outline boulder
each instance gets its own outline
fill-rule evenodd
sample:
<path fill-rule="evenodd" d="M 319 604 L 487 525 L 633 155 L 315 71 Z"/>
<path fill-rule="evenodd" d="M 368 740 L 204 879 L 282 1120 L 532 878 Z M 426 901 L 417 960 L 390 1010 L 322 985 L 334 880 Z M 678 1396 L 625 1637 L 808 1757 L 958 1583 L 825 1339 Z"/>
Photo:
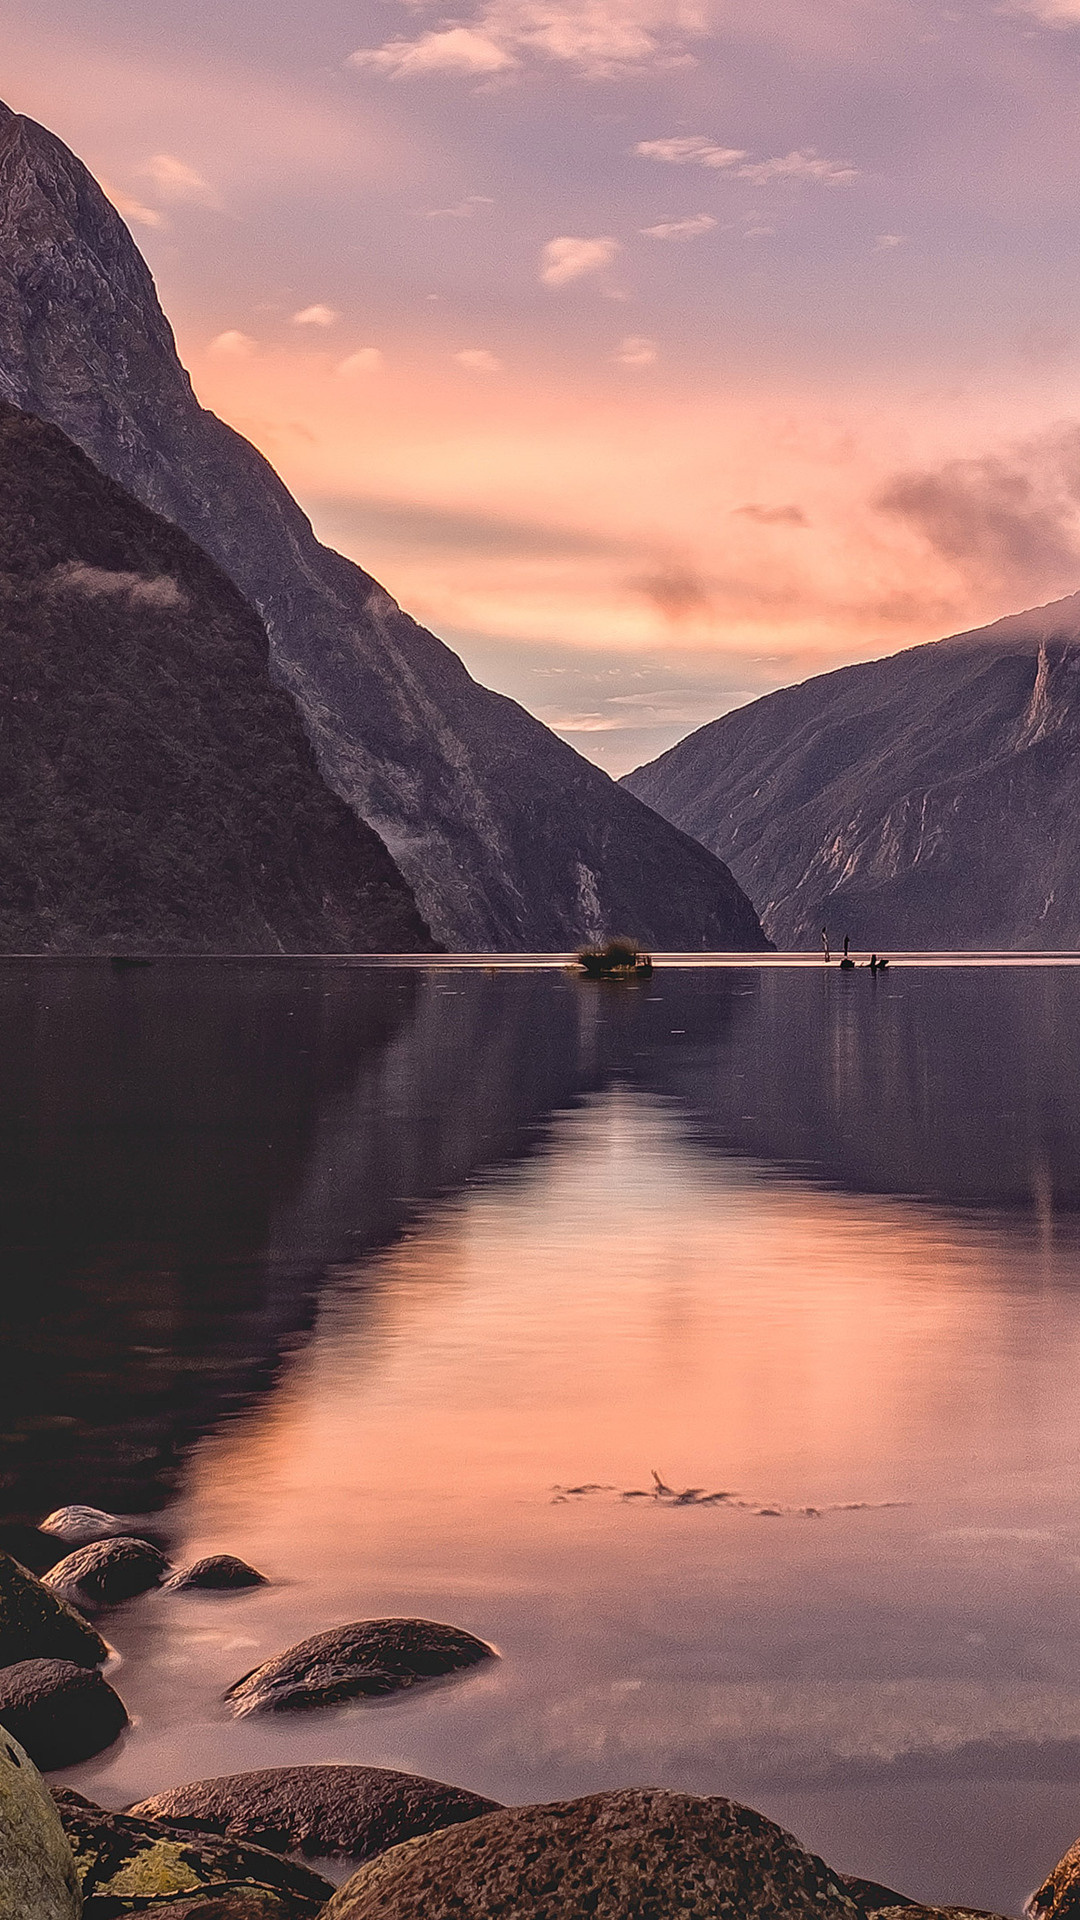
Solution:
<path fill-rule="evenodd" d="M 68 1555 L 43 1576 L 43 1584 L 71 1604 L 91 1610 L 117 1604 L 161 1584 L 169 1565 L 159 1547 L 141 1539 L 124 1537 L 99 1541 L 85 1546 Z"/>
<path fill-rule="evenodd" d="M 171 1899 L 134 1909 L 129 1904 L 127 1911 L 138 1911 L 143 1920 L 201 1920 L 302 1920 L 311 1910 L 307 1903 L 298 1904 L 294 1896 L 251 1886 L 219 1886 L 187 1898 Z M 115 1912 L 115 1903 L 90 1899 L 84 1910 L 85 1920 L 109 1920 L 109 1909 Z"/>
<path fill-rule="evenodd" d="M 276 1893 L 292 1901 L 290 1912 L 304 1920 L 318 1912 L 334 1889 L 311 1869 L 258 1847 L 241 1845 L 224 1838 L 109 1812 L 68 1789 L 56 1789 L 53 1797 L 73 1852 L 89 1919 L 136 1910 L 177 1895 L 211 1892 L 216 1888 L 252 1888 Z"/>
<path fill-rule="evenodd" d="M 224 1590 L 238 1590 L 268 1584 L 267 1577 L 238 1557 L 226 1553 L 201 1558 L 187 1568 L 172 1575 L 165 1583 L 169 1591 L 189 1589 Z"/>
<path fill-rule="evenodd" d="M 322 1920 L 498 1920 L 636 1920 L 640 1916 L 678 1916 L 678 1920 L 859 1920 L 859 1911 L 824 1864 L 763 1815 L 725 1799 L 654 1790 L 627 1789 L 549 1805 L 510 1808 L 397 1846 L 360 1869 L 329 1902 Z"/>
<path fill-rule="evenodd" d="M 882 1884 L 847 1874 L 835 1874 L 836 1880 L 862 1910 L 864 1914 L 877 1916 L 880 1912 L 891 1909 L 912 1907 L 918 1904 L 892 1889 Z"/>
<path fill-rule="evenodd" d="M 110 1746 L 129 1722 L 121 1699 L 96 1668 L 86 1668 L 68 1661 L 36 1659 L 21 1662 L 0 1670 L 0 1723 L 22 1746 L 42 1772 L 75 1765 Z"/>
<path fill-rule="evenodd" d="M 163 1792 L 131 1808 L 133 1815 L 214 1832 L 276 1850 L 324 1857 L 371 1858 L 402 1841 L 497 1810 L 500 1803 L 440 1782 L 379 1767 L 354 1765 L 311 1765 L 259 1770 L 197 1782 Z"/>
<path fill-rule="evenodd" d="M 420 1680 L 445 1675 L 495 1657 L 493 1648 L 468 1633 L 441 1624 L 415 1619 L 376 1619 L 331 1629 L 296 1645 L 241 1677 L 224 1694 L 236 1714 L 330 1705 L 363 1696 L 381 1695 L 405 1688 Z"/>
<path fill-rule="evenodd" d="M 0 1920 L 77 1920 L 83 1909 L 74 1858 L 56 1809 L 42 1778 L 21 1746 L 0 1725 Z"/>
<path fill-rule="evenodd" d="M 51 1513 L 39 1524 L 39 1531 L 53 1535 L 71 1549 L 101 1540 L 138 1532 L 138 1522 L 134 1517 L 114 1515 L 95 1508 L 81 1505 L 68 1505 Z"/>
<path fill-rule="evenodd" d="M 65 1660 L 87 1667 L 99 1666 L 108 1658 L 108 1648 L 94 1628 L 37 1578 L 8 1555 L 0 1552 L 0 1667 L 35 1658 Z"/>

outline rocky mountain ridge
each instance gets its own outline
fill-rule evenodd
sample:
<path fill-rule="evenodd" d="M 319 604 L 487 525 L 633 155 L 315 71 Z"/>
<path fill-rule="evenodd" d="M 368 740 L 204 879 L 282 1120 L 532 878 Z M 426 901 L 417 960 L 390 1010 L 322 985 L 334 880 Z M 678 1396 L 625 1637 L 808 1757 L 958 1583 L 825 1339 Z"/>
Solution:
<path fill-rule="evenodd" d="M 714 849 L 758 903 L 767 932 L 783 948 L 814 947 L 827 923 L 835 944 L 848 932 L 857 948 L 1058 950 L 1080 944 L 1080 593 L 964 634 L 820 676 L 770 695 L 710 723 L 623 780 L 626 788 Z"/>
<path fill-rule="evenodd" d="M 663 822 L 509 699 L 479 687 L 454 653 L 412 621 L 363 570 L 318 543 L 305 516 L 261 454 L 197 403 L 146 267 L 126 227 L 83 165 L 48 131 L 0 106 L 0 396 L 58 425 L 135 497 L 182 528 L 222 566 L 266 621 L 275 678 L 295 697 L 329 785 L 384 838 L 437 937 L 457 949 L 563 949 L 616 930 L 666 948 L 755 948 L 765 944 L 755 912 L 725 868 L 692 839 Z"/>
<path fill-rule="evenodd" d="M 433 944 L 407 885 L 381 841 L 325 786 L 292 700 L 269 679 L 266 630 L 232 583 L 184 534 L 128 496 L 55 427 L 0 401 L 0 951 L 26 953 L 431 951 Z"/>

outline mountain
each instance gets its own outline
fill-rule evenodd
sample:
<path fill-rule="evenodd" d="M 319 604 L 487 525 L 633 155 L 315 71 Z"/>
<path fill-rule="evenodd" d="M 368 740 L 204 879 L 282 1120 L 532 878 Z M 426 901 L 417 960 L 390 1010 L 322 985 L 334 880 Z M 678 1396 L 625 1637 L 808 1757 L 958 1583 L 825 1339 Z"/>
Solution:
<path fill-rule="evenodd" d="M 433 943 L 408 887 L 383 844 L 325 785 L 292 699 L 270 681 L 266 630 L 231 581 L 179 530 L 132 499 L 54 426 L 0 403 L 0 952 L 108 952 L 130 949 L 195 952 L 431 950 Z"/>
<path fill-rule="evenodd" d="M 82 164 L 48 131 L 0 107 L 0 396 L 56 424 L 137 498 L 184 529 L 222 566 L 264 618 L 276 679 L 295 696 L 328 783 L 386 842 L 438 938 L 457 949 L 561 949 L 618 929 L 666 949 L 759 948 L 765 943 L 754 909 L 716 858 L 658 818 L 511 701 L 476 685 L 457 656 L 409 618 L 367 574 L 317 542 L 309 523 L 269 465 L 250 445 L 197 403 L 149 274 L 126 227 Z"/>
<path fill-rule="evenodd" d="M 1080 593 L 1043 608 L 1003 619 L 985 628 L 820 676 L 768 696 L 710 723 L 625 779 L 625 787 L 728 860 L 741 883 L 760 904 L 765 929 L 781 948 L 815 947 L 827 923 L 835 946 L 847 932 L 858 949 L 1064 948 L 1080 943 Z"/>

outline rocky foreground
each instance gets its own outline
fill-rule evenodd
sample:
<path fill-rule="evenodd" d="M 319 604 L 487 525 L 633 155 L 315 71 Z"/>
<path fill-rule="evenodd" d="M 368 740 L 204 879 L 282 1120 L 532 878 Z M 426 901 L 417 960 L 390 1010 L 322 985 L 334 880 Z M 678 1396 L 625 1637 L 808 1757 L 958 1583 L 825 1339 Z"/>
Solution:
<path fill-rule="evenodd" d="M 886 1887 L 834 1870 L 764 1815 L 725 1798 L 634 1787 L 546 1805 L 508 1807 L 451 1785 L 378 1767 L 335 1765 L 274 1768 L 188 1783 L 115 1813 L 65 1788 L 50 1791 L 41 1773 L 105 1749 L 127 1723 L 123 1703 L 100 1670 L 109 1653 L 104 1640 L 64 1597 L 75 1590 L 99 1611 L 153 1584 L 172 1589 L 192 1580 L 222 1591 L 263 1578 L 230 1555 L 177 1571 L 154 1544 L 125 1535 L 97 1537 L 119 1518 L 76 1507 L 62 1510 L 43 1525 L 73 1549 L 43 1580 L 0 1553 L 0 1920 L 115 1920 L 134 1913 L 178 1920 L 557 1920 L 911 1920 L 972 1914 L 971 1909 L 928 1908 Z M 238 1679 L 226 1692 L 235 1712 L 276 1712 L 355 1699 L 416 1685 L 497 1657 L 489 1645 L 455 1628 L 423 1620 L 373 1620 L 348 1624 L 300 1643 Z M 1031 1903 L 1032 1920 L 1080 1920 L 1080 1840 L 1051 1872 Z M 336 1858 L 356 1868 L 337 1890 L 305 1861 Z"/>

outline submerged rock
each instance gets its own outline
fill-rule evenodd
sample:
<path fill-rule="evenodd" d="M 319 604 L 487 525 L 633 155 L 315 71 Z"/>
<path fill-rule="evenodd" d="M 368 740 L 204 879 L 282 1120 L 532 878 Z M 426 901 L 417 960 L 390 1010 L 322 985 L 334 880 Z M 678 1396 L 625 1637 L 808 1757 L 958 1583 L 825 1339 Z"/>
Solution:
<path fill-rule="evenodd" d="M 168 1563 L 160 1548 L 139 1538 L 114 1538 L 89 1544 L 68 1555 L 43 1576 L 43 1584 L 69 1602 L 90 1609 L 117 1604 L 160 1584 L 168 1569 Z"/>
<path fill-rule="evenodd" d="M 904 1916 L 904 1920 L 1007 1920 L 1004 1916 L 984 1910 L 953 1906 L 943 1907 L 933 1907 L 903 1900 L 892 1907 L 874 1909 L 875 1920 L 882 1920 L 882 1916 L 888 1916 L 890 1920 L 900 1920 L 900 1916 Z"/>
<path fill-rule="evenodd" d="M 0 1668 L 29 1659 L 60 1659 L 91 1668 L 107 1660 L 109 1649 L 93 1627 L 35 1576 L 8 1555 L 0 1552 Z"/>
<path fill-rule="evenodd" d="M 68 1661 L 31 1659 L 0 1670 L 0 1724 L 17 1739 L 39 1769 L 49 1771 L 77 1764 L 110 1747 L 129 1722 L 123 1702 L 97 1669 L 80 1666 Z"/>
<path fill-rule="evenodd" d="M 74 1858 L 55 1806 L 42 1778 L 19 1743 L 0 1726 L 0 1920 L 77 1920 L 83 1909 Z"/>
<path fill-rule="evenodd" d="M 168 1590 L 173 1591 L 188 1589 L 224 1590 L 237 1590 L 268 1584 L 267 1577 L 240 1558 L 229 1554 L 219 1554 L 202 1558 L 189 1567 L 173 1574 L 165 1583 Z"/>
<path fill-rule="evenodd" d="M 365 1696 L 374 1696 L 400 1690 L 420 1680 L 446 1675 L 497 1656 L 489 1645 L 464 1631 L 429 1621 L 413 1619 L 376 1619 L 338 1627 L 301 1642 L 241 1677 L 224 1694 L 238 1716 L 253 1712 L 330 1705 Z"/>
<path fill-rule="evenodd" d="M 500 1809 L 500 1803 L 440 1782 L 380 1767 L 351 1765 L 313 1765 L 259 1770 L 197 1782 L 163 1792 L 131 1808 L 133 1815 L 216 1832 L 277 1850 L 327 1857 L 368 1859 L 405 1840 Z"/>
<path fill-rule="evenodd" d="M 334 1889 L 314 1871 L 261 1848 L 242 1845 L 220 1837 L 109 1812 L 68 1789 L 57 1789 L 53 1796 L 73 1853 L 87 1906 L 87 1917 L 137 1910 L 153 1901 L 225 1887 L 265 1889 L 290 1898 L 290 1913 L 304 1918 L 318 1912 Z"/>
<path fill-rule="evenodd" d="M 72 1549 L 98 1541 L 138 1532 L 138 1521 L 135 1517 L 114 1515 L 99 1509 L 82 1505 L 69 1505 L 54 1511 L 39 1524 L 39 1531 L 52 1535 Z"/>
<path fill-rule="evenodd" d="M 678 1920 L 858 1920 L 859 1911 L 821 1860 L 805 1852 L 791 1836 L 757 1812 L 721 1798 L 635 1788 L 546 1805 L 507 1809 L 397 1846 L 359 1870 L 326 1906 L 324 1920 L 477 1920 L 636 1920 L 639 1915 L 678 1916 Z"/>
<path fill-rule="evenodd" d="M 171 1900 L 140 1909 L 147 1920 L 202 1920 L 295 1920 L 309 1912 L 307 1905 L 298 1906 L 294 1896 L 261 1888 L 237 1886 L 216 1888 L 188 1899 Z M 91 1902 L 86 1911 L 86 1920 L 94 1920 L 93 1910 L 96 1903 Z"/>

